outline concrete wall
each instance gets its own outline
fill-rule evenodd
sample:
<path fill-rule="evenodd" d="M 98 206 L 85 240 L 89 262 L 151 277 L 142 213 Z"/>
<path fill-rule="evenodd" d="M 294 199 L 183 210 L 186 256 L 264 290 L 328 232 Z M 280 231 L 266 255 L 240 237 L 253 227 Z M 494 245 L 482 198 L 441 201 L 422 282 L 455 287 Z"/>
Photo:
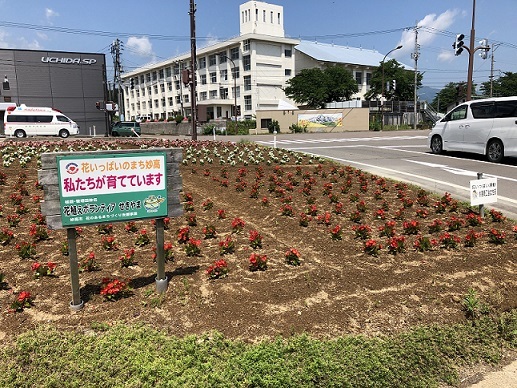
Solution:
<path fill-rule="evenodd" d="M 346 109 L 299 110 L 263 110 L 257 111 L 256 117 L 258 131 L 266 129 L 267 127 L 262 128 L 263 120 L 278 120 L 281 132 L 286 133 L 290 132 L 289 127 L 293 124 L 303 125 L 304 123 L 308 123 L 307 132 L 335 132 L 358 131 L 369 131 L 369 108 L 348 108 Z"/>

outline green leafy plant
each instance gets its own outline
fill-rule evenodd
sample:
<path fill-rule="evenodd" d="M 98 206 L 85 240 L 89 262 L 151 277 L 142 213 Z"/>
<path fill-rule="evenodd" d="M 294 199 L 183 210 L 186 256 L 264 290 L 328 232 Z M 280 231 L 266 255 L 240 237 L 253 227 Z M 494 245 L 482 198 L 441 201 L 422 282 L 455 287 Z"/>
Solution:
<path fill-rule="evenodd" d="M 267 256 L 265 255 L 261 255 L 254 253 L 252 253 L 249 258 L 249 270 L 253 272 L 254 271 L 265 271 L 267 268 Z"/>
<path fill-rule="evenodd" d="M 207 274 L 210 279 L 217 279 L 222 278 L 228 276 L 229 270 L 227 262 L 223 259 L 221 259 L 216 261 L 206 270 Z"/>
<path fill-rule="evenodd" d="M 33 306 L 34 305 L 33 301 L 34 299 L 30 292 L 26 291 L 21 291 L 18 295 L 15 301 L 11 303 L 10 310 L 10 311 L 15 312 L 22 312 L 25 308 L 29 308 Z"/>
<path fill-rule="evenodd" d="M 56 264 L 50 261 L 45 264 L 42 264 L 38 262 L 36 262 L 31 265 L 31 269 L 34 273 L 35 278 L 39 278 L 43 276 L 52 276 L 54 273 L 54 271 L 57 266 Z"/>
<path fill-rule="evenodd" d="M 146 229 L 141 229 L 143 230 L 140 230 L 137 236 L 135 241 L 135 245 L 141 247 L 146 245 L 150 243 L 150 239 Z"/>
<path fill-rule="evenodd" d="M 31 259 L 35 257 L 36 255 L 36 251 L 35 244 L 24 241 L 21 242 L 17 244 L 16 244 L 15 248 L 17 251 L 20 258 L 25 259 Z"/>
<path fill-rule="evenodd" d="M 299 266 L 301 263 L 300 257 L 300 253 L 297 249 L 293 248 L 289 248 L 285 253 L 285 260 L 287 264 L 295 266 Z"/>
<path fill-rule="evenodd" d="M 102 278 L 101 285 L 100 294 L 106 299 L 104 300 L 113 301 L 130 296 L 132 292 L 129 281 L 124 281 L 114 278 Z"/>

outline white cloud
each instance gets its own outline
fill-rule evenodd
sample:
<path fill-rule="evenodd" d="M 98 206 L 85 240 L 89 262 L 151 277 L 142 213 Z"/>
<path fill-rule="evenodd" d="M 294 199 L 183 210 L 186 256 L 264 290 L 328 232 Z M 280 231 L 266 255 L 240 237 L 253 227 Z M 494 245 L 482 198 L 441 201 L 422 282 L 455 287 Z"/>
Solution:
<path fill-rule="evenodd" d="M 126 45 L 126 48 L 132 52 L 132 54 L 142 57 L 149 57 L 154 58 L 155 54 L 153 51 L 152 43 L 150 41 L 148 37 L 137 37 L 133 36 L 128 38 Z"/>
<path fill-rule="evenodd" d="M 461 14 L 459 10 L 448 10 L 439 15 L 433 14 L 427 15 L 417 23 L 417 27 L 425 27 L 420 29 L 419 28 L 418 39 L 418 44 L 422 47 L 430 44 L 440 36 L 432 31 L 435 30 L 440 31 L 447 30 L 454 23 L 457 17 Z M 415 44 L 415 40 L 414 29 L 403 31 L 400 43 L 404 46 L 397 54 L 399 56 L 413 52 Z M 445 51 L 439 54 L 437 59 L 443 61 L 450 61 L 450 57 Z"/>
<path fill-rule="evenodd" d="M 45 11 L 45 16 L 48 23 L 52 24 L 52 19 L 60 15 L 59 14 L 59 13 L 49 8 L 46 8 Z"/>

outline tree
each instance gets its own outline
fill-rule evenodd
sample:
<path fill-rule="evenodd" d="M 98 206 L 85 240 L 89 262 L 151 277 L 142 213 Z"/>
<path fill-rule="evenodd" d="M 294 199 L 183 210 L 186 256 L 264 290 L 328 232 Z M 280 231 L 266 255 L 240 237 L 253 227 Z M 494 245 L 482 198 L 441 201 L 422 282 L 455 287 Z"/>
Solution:
<path fill-rule="evenodd" d="M 382 83 L 383 77 L 385 82 L 384 89 L 384 95 L 387 100 L 414 101 L 414 71 L 405 69 L 399 62 L 394 59 L 382 63 L 373 71 L 370 83 L 370 90 L 365 94 L 365 98 L 369 100 L 376 98 L 382 94 Z M 422 79 L 423 77 L 421 73 L 417 73 L 417 88 L 421 86 Z M 396 86 L 394 89 L 392 86 L 392 81 L 395 80 Z M 386 87 L 387 82 L 390 86 Z"/>
<path fill-rule="evenodd" d="M 318 68 L 304 69 L 296 76 L 287 81 L 287 86 L 284 90 L 287 96 L 299 104 L 306 105 L 311 108 L 324 108 L 326 103 L 337 101 L 342 101 L 350 99 L 352 95 L 358 91 L 357 83 L 349 71 L 340 66 L 330 66 L 323 69 Z"/>
<path fill-rule="evenodd" d="M 436 95 L 431 104 L 432 107 L 439 112 L 446 113 L 451 105 L 454 105 L 466 98 L 466 83 L 458 83 L 450 82 L 441 90 Z"/>
<path fill-rule="evenodd" d="M 503 72 L 504 75 L 493 81 L 492 95 L 498 97 L 513 96 L 517 95 L 517 73 L 509 72 Z M 482 93 L 486 96 L 490 96 L 490 91 L 491 87 L 490 82 L 485 82 L 481 84 L 481 88 Z"/>

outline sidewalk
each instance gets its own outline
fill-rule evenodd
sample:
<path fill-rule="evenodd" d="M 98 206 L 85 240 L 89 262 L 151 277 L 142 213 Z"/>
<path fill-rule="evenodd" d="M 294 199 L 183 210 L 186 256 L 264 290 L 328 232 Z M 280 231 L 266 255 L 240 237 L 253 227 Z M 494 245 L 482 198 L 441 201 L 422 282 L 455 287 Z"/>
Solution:
<path fill-rule="evenodd" d="M 470 387 L 475 388 L 517 388 L 517 360 L 516 360 L 499 371 L 491 372 L 484 376 L 483 380 L 470 386 Z"/>

